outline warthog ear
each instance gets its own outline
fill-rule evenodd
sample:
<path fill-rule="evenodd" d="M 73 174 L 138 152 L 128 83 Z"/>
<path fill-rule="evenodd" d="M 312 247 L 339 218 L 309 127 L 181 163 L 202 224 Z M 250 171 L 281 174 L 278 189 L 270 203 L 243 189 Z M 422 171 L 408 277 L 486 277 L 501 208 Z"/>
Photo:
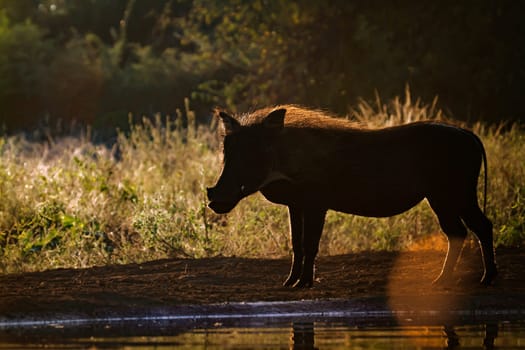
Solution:
<path fill-rule="evenodd" d="M 278 109 L 273 111 L 267 115 L 263 122 L 263 125 L 268 128 L 279 129 L 283 128 L 284 126 L 284 119 L 286 111 L 286 109 Z"/>
<path fill-rule="evenodd" d="M 222 122 L 222 126 L 226 135 L 233 133 L 239 130 L 241 127 L 240 123 L 234 118 L 228 114 L 222 111 L 219 111 L 218 114 Z"/>

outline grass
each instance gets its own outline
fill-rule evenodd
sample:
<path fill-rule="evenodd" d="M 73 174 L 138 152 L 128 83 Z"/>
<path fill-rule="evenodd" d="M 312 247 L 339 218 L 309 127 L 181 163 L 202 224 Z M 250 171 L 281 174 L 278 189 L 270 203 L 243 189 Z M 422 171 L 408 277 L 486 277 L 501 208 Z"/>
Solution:
<path fill-rule="evenodd" d="M 62 267 L 83 267 L 106 264 L 138 262 L 169 257 L 187 257 L 196 258 L 212 256 L 278 257 L 290 254 L 287 208 L 269 203 L 257 194 L 245 199 L 228 215 L 216 215 L 206 207 L 205 188 L 214 184 L 221 167 L 216 134 L 212 127 L 204 126 L 195 127 L 195 115 L 186 107 L 186 112 L 175 120 L 157 118 L 132 125 L 129 132 L 120 132 L 112 148 L 91 142 L 88 132 L 84 137 L 51 139 L 45 142 L 30 142 L 21 135 L 0 137 L 0 269 L 3 273 L 39 270 Z M 496 245 L 519 246 L 525 242 L 525 161 L 525 131 L 517 125 L 494 127 L 479 123 L 471 126 L 484 142 L 489 162 L 488 216 L 493 220 Z M 397 250 L 436 244 L 439 226 L 427 203 L 423 202 L 406 213 L 391 218 L 373 219 L 329 212 L 319 253 L 325 255 L 365 250 Z M 362 101 L 349 116 L 366 126 L 377 127 L 428 119 L 444 119 L 443 113 L 434 106 L 412 101 L 408 88 L 403 102 L 399 97 L 384 105 L 379 98 L 373 106 Z M 183 119 L 188 128 L 182 126 Z"/>

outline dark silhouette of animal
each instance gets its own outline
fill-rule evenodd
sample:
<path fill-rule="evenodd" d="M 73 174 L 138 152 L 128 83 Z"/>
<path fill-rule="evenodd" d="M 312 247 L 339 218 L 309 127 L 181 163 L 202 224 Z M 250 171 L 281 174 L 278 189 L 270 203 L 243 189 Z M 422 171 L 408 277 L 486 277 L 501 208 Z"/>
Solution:
<path fill-rule="evenodd" d="M 470 131 L 454 126 L 433 122 L 419 122 L 380 129 L 362 129 L 343 119 L 329 117 L 322 112 L 289 105 L 267 108 L 235 118 L 222 111 L 215 112 L 220 120 L 224 158 L 223 170 L 215 187 L 207 189 L 209 207 L 217 213 L 228 213 L 244 197 L 259 191 L 270 201 L 288 206 L 293 250 L 293 259 L 290 273 L 283 285 L 298 287 L 312 287 L 315 261 L 327 209 L 369 217 L 388 217 L 404 212 L 426 198 L 439 220 L 440 226 L 450 242 L 442 270 L 435 283 L 449 280 L 460 254 L 467 231 L 465 225 L 473 231 L 479 240 L 483 257 L 484 271 L 481 283 L 490 285 L 497 273 L 493 245 L 492 224 L 478 205 L 477 184 L 482 161 L 485 165 L 485 202 L 487 179 L 485 150 L 479 138 Z"/>

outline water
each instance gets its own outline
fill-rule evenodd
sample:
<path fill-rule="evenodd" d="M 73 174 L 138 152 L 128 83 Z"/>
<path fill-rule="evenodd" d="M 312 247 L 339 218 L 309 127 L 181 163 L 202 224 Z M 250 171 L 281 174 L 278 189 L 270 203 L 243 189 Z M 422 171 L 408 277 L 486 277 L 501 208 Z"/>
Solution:
<path fill-rule="evenodd" d="M 103 315 L 94 318 L 69 315 L 55 315 L 56 319 L 42 318 L 0 316 L 0 349 L 121 349 L 132 350 L 165 349 L 384 349 L 525 349 L 525 314 L 523 309 L 508 309 L 474 308 L 438 310 L 390 310 L 379 300 L 373 299 L 359 300 L 307 300 L 287 302 L 260 302 L 232 303 L 179 307 L 177 311 L 151 308 L 147 314 Z"/>
<path fill-rule="evenodd" d="M 135 324 L 122 325 L 110 324 L 85 325 L 81 326 L 56 324 L 47 326 L 0 330 L 0 349 L 141 349 L 208 349 L 359 349 L 514 349 L 525 348 L 525 322 L 507 321 L 449 326 L 441 325 L 397 325 L 391 320 L 357 322 L 352 319 L 329 319 L 327 320 L 274 321 L 268 320 L 261 322 L 232 322 L 192 323 L 165 322 L 151 323 L 147 325 Z"/>

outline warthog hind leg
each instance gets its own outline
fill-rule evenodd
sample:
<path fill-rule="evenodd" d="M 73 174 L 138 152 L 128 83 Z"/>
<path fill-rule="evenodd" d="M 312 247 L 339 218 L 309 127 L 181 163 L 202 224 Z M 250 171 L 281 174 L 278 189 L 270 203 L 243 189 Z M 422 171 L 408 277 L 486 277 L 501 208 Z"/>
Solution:
<path fill-rule="evenodd" d="M 483 213 L 479 207 L 476 205 L 462 216 L 465 223 L 474 233 L 478 239 L 482 253 L 484 269 L 484 273 L 480 283 L 486 285 L 490 285 L 493 281 L 497 274 L 497 268 L 495 260 L 493 241 L 493 226 L 491 222 Z"/>
<path fill-rule="evenodd" d="M 440 275 L 434 280 L 433 284 L 446 284 L 450 283 L 455 266 L 461 254 L 465 238 L 467 235 L 467 231 L 461 220 L 458 216 L 449 215 L 447 214 L 437 213 L 441 228 L 446 235 L 448 240 L 448 250 Z"/>

